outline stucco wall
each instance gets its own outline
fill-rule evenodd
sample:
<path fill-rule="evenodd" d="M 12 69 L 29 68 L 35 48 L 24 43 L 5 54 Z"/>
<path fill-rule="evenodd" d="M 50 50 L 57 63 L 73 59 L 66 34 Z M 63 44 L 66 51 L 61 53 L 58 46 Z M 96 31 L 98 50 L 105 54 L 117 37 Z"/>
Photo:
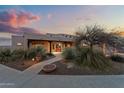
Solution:
<path fill-rule="evenodd" d="M 33 48 L 39 46 L 43 46 L 47 51 L 48 53 L 50 50 L 50 46 L 48 41 L 36 40 L 29 40 L 29 48 Z"/>
<path fill-rule="evenodd" d="M 24 46 L 24 40 L 23 36 L 12 36 L 12 47 L 13 51 L 15 49 L 24 49 L 25 44 Z"/>

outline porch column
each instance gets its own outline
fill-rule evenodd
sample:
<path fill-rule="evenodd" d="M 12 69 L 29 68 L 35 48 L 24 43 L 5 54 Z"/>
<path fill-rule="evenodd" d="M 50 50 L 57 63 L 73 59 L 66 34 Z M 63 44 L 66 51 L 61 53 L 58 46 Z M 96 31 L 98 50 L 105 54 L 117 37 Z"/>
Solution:
<path fill-rule="evenodd" d="M 50 54 L 52 52 L 51 41 L 49 41 L 50 45 Z"/>

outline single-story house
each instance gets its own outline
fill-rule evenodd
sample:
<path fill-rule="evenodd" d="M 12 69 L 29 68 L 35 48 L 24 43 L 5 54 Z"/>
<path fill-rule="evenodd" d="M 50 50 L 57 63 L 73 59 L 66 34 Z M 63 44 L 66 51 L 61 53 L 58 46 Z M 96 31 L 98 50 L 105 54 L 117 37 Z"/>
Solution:
<path fill-rule="evenodd" d="M 64 48 L 73 46 L 74 42 L 74 40 L 75 36 L 71 35 L 63 34 L 53 34 L 49 33 L 45 34 L 35 34 L 29 33 L 25 33 L 22 35 L 16 35 L 12 36 L 12 49 L 26 49 L 24 50 L 39 46 L 43 46 L 47 51 L 48 52 L 61 52 Z"/>

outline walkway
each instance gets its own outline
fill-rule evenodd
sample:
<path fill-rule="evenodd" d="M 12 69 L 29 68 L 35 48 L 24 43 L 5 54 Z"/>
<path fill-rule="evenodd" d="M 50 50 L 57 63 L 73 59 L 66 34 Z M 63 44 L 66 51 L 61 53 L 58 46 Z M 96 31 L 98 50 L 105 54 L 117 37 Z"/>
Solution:
<path fill-rule="evenodd" d="M 37 74 L 39 71 L 40 73 L 40 71 L 43 67 L 43 66 L 47 64 L 54 63 L 54 62 L 62 60 L 62 58 L 60 54 L 56 54 L 56 57 L 45 61 L 41 62 L 30 67 L 24 71 L 22 72 L 24 73 Z"/>

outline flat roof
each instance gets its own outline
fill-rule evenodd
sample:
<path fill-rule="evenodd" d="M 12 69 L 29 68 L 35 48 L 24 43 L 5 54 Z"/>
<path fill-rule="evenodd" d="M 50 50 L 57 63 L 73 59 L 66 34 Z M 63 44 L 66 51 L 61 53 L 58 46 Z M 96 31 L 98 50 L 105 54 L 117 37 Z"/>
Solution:
<path fill-rule="evenodd" d="M 65 41 L 68 42 L 66 41 L 70 42 L 74 42 L 75 36 L 74 35 L 62 34 L 53 34 L 49 33 L 45 34 L 35 34 L 27 33 L 23 35 L 27 38 L 25 39 L 29 39 L 33 40 L 31 39 L 36 40 L 42 40 L 55 41 Z"/>

